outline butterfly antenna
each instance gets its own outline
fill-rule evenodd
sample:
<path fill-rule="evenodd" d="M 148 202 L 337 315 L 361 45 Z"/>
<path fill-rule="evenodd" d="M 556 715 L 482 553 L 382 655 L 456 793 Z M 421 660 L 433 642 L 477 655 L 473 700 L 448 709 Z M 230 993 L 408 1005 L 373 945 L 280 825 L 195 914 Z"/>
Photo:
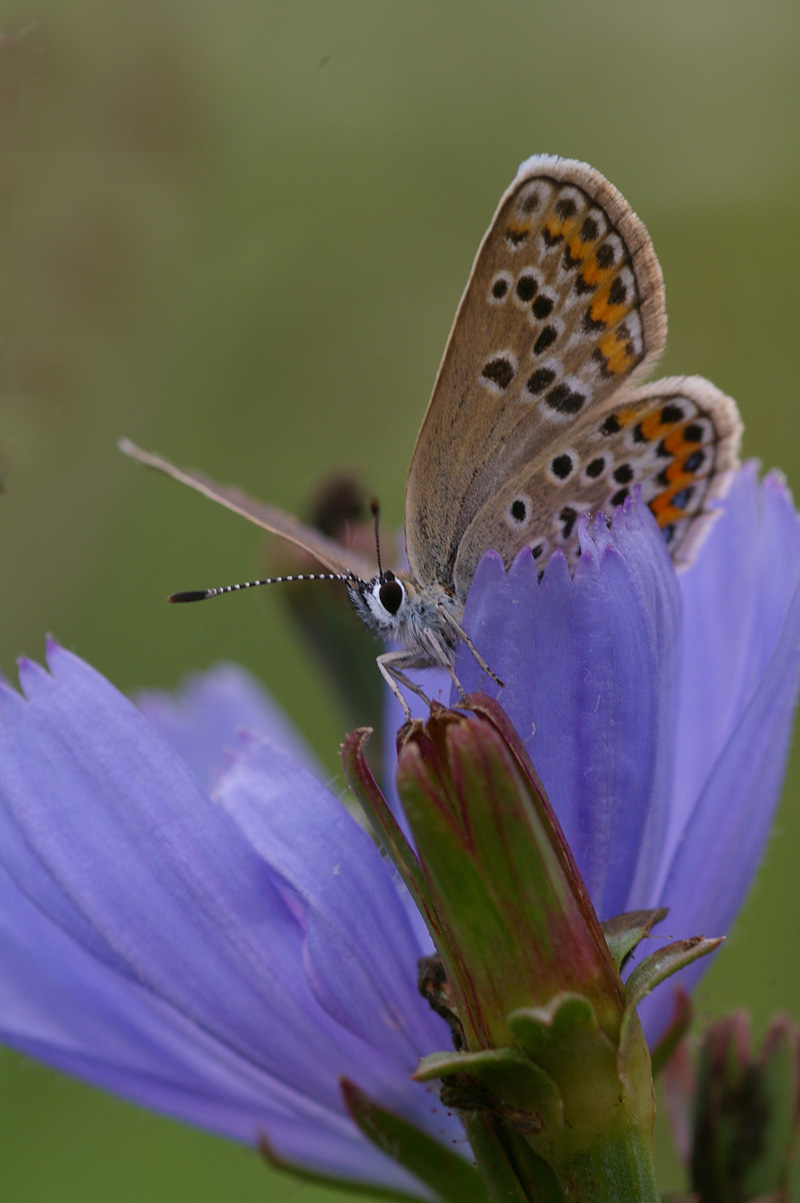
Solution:
<path fill-rule="evenodd" d="M 383 578 L 383 572 L 381 560 L 379 526 L 379 520 L 380 508 L 378 498 L 373 498 L 370 504 L 370 508 L 374 521 L 374 532 L 377 563 L 378 567 L 379 577 Z"/>
<path fill-rule="evenodd" d="M 352 574 L 320 573 L 308 573 L 259 579 L 230 585 L 202 590 L 177 592 L 169 596 L 168 603 L 184 603 L 200 601 L 213 597 L 265 585 L 287 583 L 301 581 L 318 581 L 322 580 L 347 582 L 352 579 Z"/>

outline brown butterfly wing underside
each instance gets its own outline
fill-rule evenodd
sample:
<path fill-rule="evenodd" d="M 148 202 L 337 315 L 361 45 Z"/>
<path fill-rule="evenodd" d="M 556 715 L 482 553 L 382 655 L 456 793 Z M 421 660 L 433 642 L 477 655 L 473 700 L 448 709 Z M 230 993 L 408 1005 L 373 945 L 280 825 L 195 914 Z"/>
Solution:
<path fill-rule="evenodd" d="M 161 472 L 242 516 L 271 533 L 285 539 L 307 552 L 333 573 L 354 576 L 367 581 L 375 574 L 374 566 L 336 541 L 303 524 L 299 520 L 279 509 L 254 500 L 236 488 L 218 484 L 200 472 L 179 469 L 160 456 L 143 451 L 126 438 L 119 441 L 120 450 L 145 465 Z"/>
<path fill-rule="evenodd" d="M 522 165 L 481 244 L 460 305 L 411 462 L 406 489 L 406 543 L 411 572 L 420 583 L 439 582 L 464 600 L 479 560 L 488 548 L 496 549 L 508 567 L 522 547 L 531 546 L 541 567 L 558 546 L 573 564 L 579 554 L 576 525 L 580 513 L 612 512 L 638 483 L 664 532 L 677 565 L 688 562 L 713 514 L 701 518 L 708 503 L 724 494 L 737 459 L 741 429 L 735 404 L 710 383 L 697 377 L 667 379 L 634 391 L 633 387 L 662 351 L 667 333 L 662 276 L 648 233 L 618 190 L 586 164 L 540 155 Z"/>

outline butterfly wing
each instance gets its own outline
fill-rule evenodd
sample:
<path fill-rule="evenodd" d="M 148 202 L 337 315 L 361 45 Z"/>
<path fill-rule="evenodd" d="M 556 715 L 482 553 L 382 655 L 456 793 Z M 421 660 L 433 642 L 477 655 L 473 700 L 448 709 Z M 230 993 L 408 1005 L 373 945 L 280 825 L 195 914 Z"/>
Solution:
<path fill-rule="evenodd" d="M 623 385 L 642 375 L 664 347 L 666 331 L 662 276 L 648 233 L 620 193 L 594 169 L 580 162 L 538 155 L 524 163 L 501 203 L 480 247 L 460 305 L 411 462 L 406 489 L 406 544 L 410 568 L 418 580 L 454 584 L 458 548 L 475 517 L 510 479 L 547 454 L 547 448 L 568 438 L 567 431 Z M 466 573 L 459 572 L 458 592 L 462 595 Z"/>
<path fill-rule="evenodd" d="M 281 537 L 307 552 L 333 573 L 350 574 L 369 581 L 375 572 L 375 568 L 358 555 L 312 528 L 303 525 L 299 520 L 279 509 L 253 500 L 236 488 L 217 484 L 203 474 L 192 470 L 181 470 L 159 456 L 142 450 L 125 438 L 119 441 L 120 450 L 145 465 L 161 472 L 242 516 L 271 533 Z"/>
<path fill-rule="evenodd" d="M 676 565 L 688 566 L 717 512 L 709 507 L 726 493 L 738 456 L 742 428 L 735 402 L 701 377 L 678 377 L 664 379 L 614 397 L 590 412 L 563 441 L 520 471 L 489 500 L 474 519 L 461 542 L 455 566 L 456 592 L 464 597 L 480 558 L 489 547 L 497 549 L 508 566 L 523 547 L 530 546 L 541 569 L 555 549 L 561 548 L 572 566 L 580 554 L 576 526 L 579 515 L 602 511 L 609 515 L 639 486 L 668 543 Z"/>

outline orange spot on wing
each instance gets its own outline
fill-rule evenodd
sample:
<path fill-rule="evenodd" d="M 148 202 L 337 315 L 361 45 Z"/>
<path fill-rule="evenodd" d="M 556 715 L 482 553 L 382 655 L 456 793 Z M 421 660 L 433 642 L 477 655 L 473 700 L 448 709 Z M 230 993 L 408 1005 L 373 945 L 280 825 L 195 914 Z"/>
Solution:
<path fill-rule="evenodd" d="M 591 303 L 589 312 L 592 320 L 596 322 L 600 322 L 607 326 L 616 326 L 634 307 L 631 301 L 625 300 L 613 303 L 609 301 L 609 296 L 615 280 L 618 274 L 618 269 L 612 269 L 608 278 L 603 285 L 596 293 Z"/>
<path fill-rule="evenodd" d="M 685 518 L 691 513 L 697 513 L 701 507 L 697 503 L 696 494 L 692 498 L 693 505 L 690 510 L 673 505 L 673 500 L 686 486 L 697 484 L 697 478 L 691 474 L 683 473 L 666 489 L 649 502 L 649 507 L 656 518 L 659 527 L 663 527 Z"/>
<path fill-rule="evenodd" d="M 633 357 L 628 349 L 628 338 L 623 339 L 616 331 L 612 331 L 600 341 L 599 348 L 604 358 L 606 370 L 614 374 L 618 375 L 630 369 L 633 365 Z"/>
<path fill-rule="evenodd" d="M 567 245 L 570 256 L 573 261 L 585 261 L 592 250 L 591 244 L 588 244 L 575 234 L 568 238 Z M 585 271 L 584 274 L 584 280 L 586 280 Z"/>
<path fill-rule="evenodd" d="M 660 495 L 650 502 L 649 506 L 656 519 L 659 528 L 663 528 L 687 517 L 686 512 L 671 505 L 671 496 Z"/>
<path fill-rule="evenodd" d="M 601 267 L 597 262 L 594 252 L 582 268 L 582 275 L 586 284 L 592 287 L 597 287 L 608 284 L 609 288 L 617 270 L 615 266 L 605 267 Z"/>
<path fill-rule="evenodd" d="M 661 405 L 658 410 L 651 413 L 644 418 L 640 424 L 643 437 L 648 441 L 655 441 L 661 438 L 665 428 L 660 419 L 660 415 Z"/>
<path fill-rule="evenodd" d="M 664 438 L 664 444 L 666 449 L 677 458 L 687 456 L 700 445 L 696 442 L 687 442 L 684 437 L 684 430 L 691 422 L 683 422 L 678 428 L 674 430 Z"/>
<path fill-rule="evenodd" d="M 660 527 L 667 526 L 674 522 L 687 517 L 687 513 L 695 513 L 700 509 L 696 490 L 699 483 L 707 478 L 707 473 L 702 476 L 685 469 L 686 460 L 698 447 L 697 442 L 687 442 L 683 437 L 683 431 L 692 421 L 683 423 L 664 440 L 665 448 L 673 452 L 675 458 L 664 467 L 663 474 L 669 483 L 663 491 L 650 501 L 649 505 Z M 673 505 L 673 499 L 689 486 L 694 489 L 691 511 Z"/>
<path fill-rule="evenodd" d="M 521 244 L 528 238 L 531 228 L 530 223 L 518 221 L 511 218 L 506 225 L 506 238 L 510 238 L 515 244 Z"/>

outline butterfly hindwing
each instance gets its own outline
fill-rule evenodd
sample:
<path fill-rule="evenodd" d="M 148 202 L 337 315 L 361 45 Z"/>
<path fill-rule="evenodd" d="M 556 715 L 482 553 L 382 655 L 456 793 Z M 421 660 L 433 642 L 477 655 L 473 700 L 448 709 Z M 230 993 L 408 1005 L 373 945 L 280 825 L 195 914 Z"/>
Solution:
<path fill-rule="evenodd" d="M 455 321 L 410 466 L 406 494 L 406 542 L 410 568 L 418 580 L 454 584 L 456 559 L 466 562 L 461 542 L 484 505 L 554 446 L 570 440 L 570 430 L 623 385 L 640 376 L 663 348 L 666 328 L 661 272 L 647 232 L 620 193 L 595 170 L 582 163 L 539 155 L 525 163 L 502 200 L 478 253 Z M 456 593 L 463 598 L 469 575 L 460 570 Z"/>
<path fill-rule="evenodd" d="M 661 380 L 635 390 L 624 390 L 585 416 L 564 441 L 512 478 L 485 504 L 462 539 L 455 570 L 457 593 L 466 588 L 482 555 L 490 546 L 500 552 L 508 566 L 523 547 L 530 546 L 541 569 L 558 547 L 573 566 L 579 555 L 576 523 L 581 514 L 603 512 L 608 516 L 639 486 L 664 535 L 676 565 L 687 565 L 713 514 L 711 503 L 725 494 L 738 458 L 741 425 L 735 403 L 708 381 L 699 377 L 678 377 Z"/>

